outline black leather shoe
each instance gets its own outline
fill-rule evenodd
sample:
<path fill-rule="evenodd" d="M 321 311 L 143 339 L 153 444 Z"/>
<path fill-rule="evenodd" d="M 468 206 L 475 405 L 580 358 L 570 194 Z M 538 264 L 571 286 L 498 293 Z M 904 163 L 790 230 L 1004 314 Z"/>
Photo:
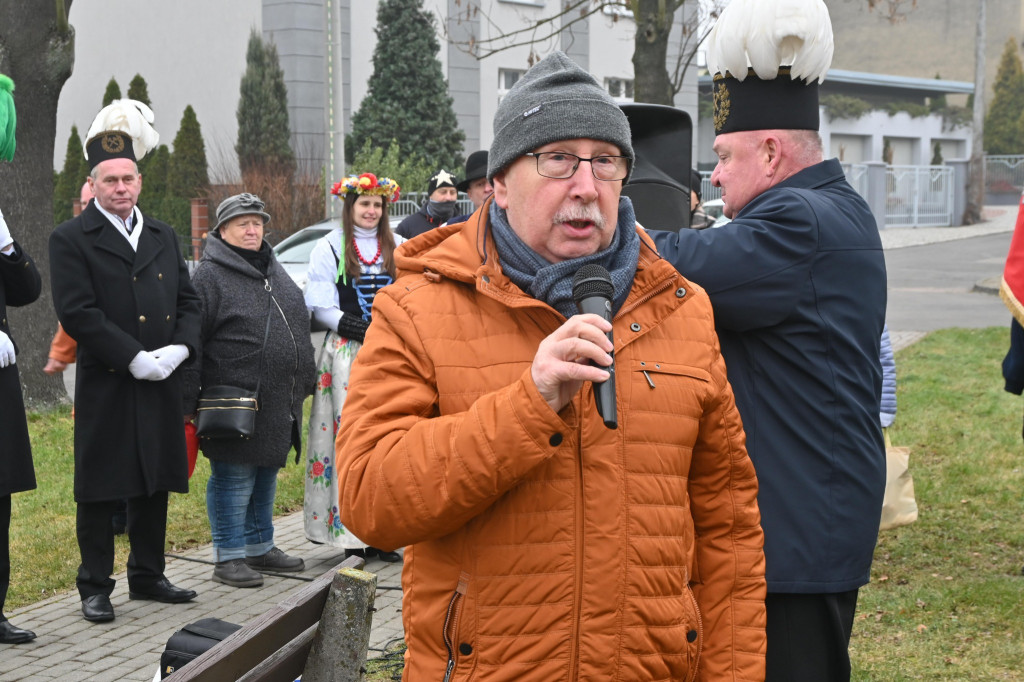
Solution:
<path fill-rule="evenodd" d="M 163 603 L 181 603 L 190 601 L 198 595 L 194 590 L 190 590 L 177 587 L 170 583 L 166 577 L 162 577 L 153 585 L 143 590 L 134 588 L 130 588 L 129 593 L 129 598 L 133 600 L 151 600 Z"/>
<path fill-rule="evenodd" d="M 8 621 L 5 620 L 0 623 L 0 643 L 9 644 L 18 644 L 27 642 L 36 638 L 36 634 L 31 631 L 19 628 Z"/>
<path fill-rule="evenodd" d="M 84 618 L 91 622 L 108 622 L 114 620 L 114 610 L 108 596 L 101 594 L 93 595 L 82 600 L 82 610 Z"/>
<path fill-rule="evenodd" d="M 376 552 L 379 559 L 384 562 L 389 563 L 394 563 L 402 561 L 402 555 L 396 551 L 386 551 L 377 549 Z"/>

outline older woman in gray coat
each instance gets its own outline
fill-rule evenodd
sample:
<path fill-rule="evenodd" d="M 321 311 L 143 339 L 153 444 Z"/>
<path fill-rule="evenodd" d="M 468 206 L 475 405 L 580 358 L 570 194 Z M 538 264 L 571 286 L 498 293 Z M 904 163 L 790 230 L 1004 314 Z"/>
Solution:
<path fill-rule="evenodd" d="M 193 414 L 203 387 L 226 384 L 248 390 L 258 389 L 255 434 L 251 439 L 202 439 L 201 448 L 212 464 L 207 490 L 207 508 L 213 539 L 214 581 L 237 587 L 255 587 L 264 583 L 260 571 L 302 571 L 303 559 L 289 556 L 274 545 L 273 508 L 278 470 L 285 465 L 289 450 L 294 447 L 297 458 L 301 450 L 302 403 L 314 388 L 315 371 L 308 316 L 302 294 L 274 256 L 270 246 L 263 240 L 264 226 L 270 219 L 260 198 L 248 193 L 229 197 L 217 208 L 217 225 L 210 234 L 202 258 L 191 280 L 201 300 L 202 317 L 201 344 L 194 362 L 185 368 L 185 414 Z"/>

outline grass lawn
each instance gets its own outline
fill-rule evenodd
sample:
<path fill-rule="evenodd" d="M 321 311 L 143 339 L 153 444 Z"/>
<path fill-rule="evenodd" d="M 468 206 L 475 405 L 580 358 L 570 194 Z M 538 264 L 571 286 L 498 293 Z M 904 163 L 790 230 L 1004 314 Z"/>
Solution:
<path fill-rule="evenodd" d="M 894 444 L 912 446 L 910 465 L 921 515 L 916 523 L 880 533 L 870 584 L 861 589 L 851 648 L 855 680 L 878 682 L 902 680 L 1024 680 L 1024 479 L 1024 447 L 1021 440 L 1023 399 L 1003 392 L 1000 364 L 1009 342 L 1006 328 L 982 330 L 943 330 L 897 353 L 899 413 L 890 433 Z M 11 542 L 13 572 L 8 607 L 12 609 L 73 587 L 78 560 L 74 531 L 70 410 L 29 416 L 39 490 L 15 495 Z M 206 460 L 201 457 L 188 495 L 171 495 L 168 543 L 178 549 L 210 542 L 205 506 Z M 280 513 L 301 506 L 303 469 L 291 463 L 281 472 L 277 500 Z M 120 536 L 116 572 L 124 568 L 128 543 Z"/>
<path fill-rule="evenodd" d="M 918 522 L 880 533 L 869 584 L 861 589 L 851 648 L 855 680 L 878 682 L 902 680 L 1024 680 L 1024 497 L 1024 450 L 1021 439 L 1023 400 L 1004 391 L 1000 365 L 1009 343 L 1008 329 L 996 328 L 981 330 L 943 330 L 896 354 L 899 410 L 890 434 L 894 444 L 912 446 L 910 462 L 919 510 Z"/>
<path fill-rule="evenodd" d="M 30 413 L 28 418 L 37 482 L 37 490 L 13 495 L 10 546 L 12 568 L 11 583 L 6 604 L 7 611 L 74 589 L 77 570 L 80 560 L 75 533 L 76 506 L 73 499 L 73 424 L 70 405 L 45 413 Z M 176 551 L 210 543 L 211 539 L 205 500 L 206 483 L 210 472 L 208 460 L 200 453 L 188 494 L 171 494 L 169 500 L 167 537 L 168 549 Z M 292 451 L 286 467 L 279 472 L 275 509 L 275 515 L 302 509 L 305 462 L 295 465 Z M 115 573 L 124 571 L 129 549 L 126 534 L 116 537 Z M 311 400 L 307 399 L 305 409 L 306 420 Z"/>

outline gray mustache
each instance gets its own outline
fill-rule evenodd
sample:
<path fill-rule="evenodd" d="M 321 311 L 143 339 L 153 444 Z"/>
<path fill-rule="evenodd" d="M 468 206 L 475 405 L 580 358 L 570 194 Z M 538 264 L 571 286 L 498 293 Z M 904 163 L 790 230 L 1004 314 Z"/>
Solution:
<path fill-rule="evenodd" d="M 558 223 L 574 221 L 589 221 L 595 224 L 597 228 L 602 229 L 605 225 L 605 218 L 594 203 L 587 204 L 575 205 L 568 208 L 562 209 L 554 215 L 553 222 Z"/>

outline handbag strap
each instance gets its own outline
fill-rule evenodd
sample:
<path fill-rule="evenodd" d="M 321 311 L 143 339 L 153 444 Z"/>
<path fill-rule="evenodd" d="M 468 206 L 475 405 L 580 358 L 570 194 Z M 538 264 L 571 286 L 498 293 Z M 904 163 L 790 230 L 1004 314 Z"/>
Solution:
<path fill-rule="evenodd" d="M 270 275 L 269 271 L 265 280 L 265 289 L 268 293 L 267 313 L 264 337 L 261 349 L 258 375 L 255 391 L 258 401 L 259 397 L 259 392 L 262 375 L 263 362 L 266 345 L 268 340 L 272 314 L 273 300 L 272 288 L 270 281 Z"/>

